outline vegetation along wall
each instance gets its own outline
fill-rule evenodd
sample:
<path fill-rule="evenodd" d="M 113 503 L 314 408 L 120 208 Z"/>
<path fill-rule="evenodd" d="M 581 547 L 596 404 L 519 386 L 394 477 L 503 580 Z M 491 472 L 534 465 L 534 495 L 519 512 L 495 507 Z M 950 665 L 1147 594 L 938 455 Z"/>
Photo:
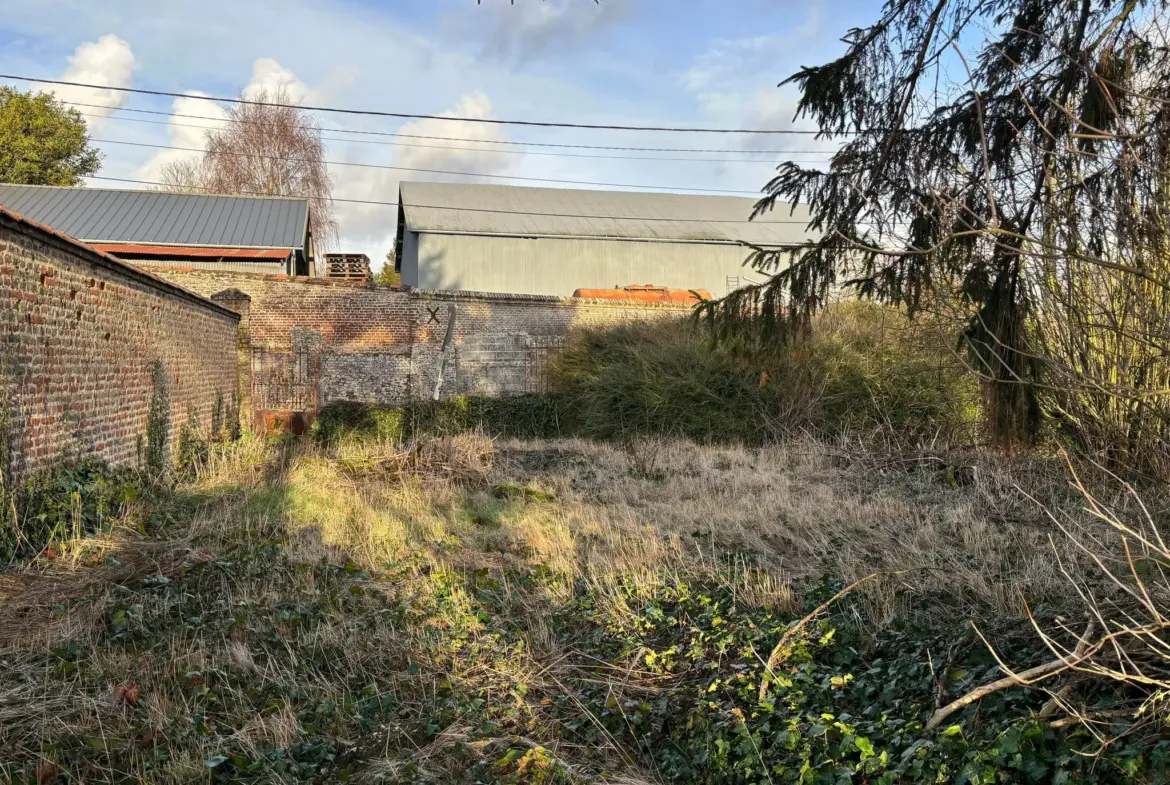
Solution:
<path fill-rule="evenodd" d="M 355 282 L 169 268 L 157 273 L 180 285 L 208 296 L 234 290 L 249 297 L 247 308 L 242 308 L 252 349 L 276 352 L 311 352 L 315 357 L 320 406 L 337 400 L 397 405 L 432 396 L 453 305 L 455 326 L 440 396 L 465 395 L 500 396 L 542 392 L 547 356 L 559 348 L 573 327 L 615 325 L 637 320 L 686 317 L 691 308 L 684 304 L 635 303 L 550 296 L 438 291 L 370 286 Z"/>
<path fill-rule="evenodd" d="M 224 307 L 92 249 L 68 237 L 0 208 L 0 407 L 0 454 L 16 476 L 72 453 L 95 454 L 115 465 L 132 464 L 139 459 L 152 402 L 169 406 L 169 437 L 175 440 L 180 426 L 193 413 L 203 428 L 209 428 L 216 409 L 229 407 L 237 385 L 236 344 L 238 316 Z"/>

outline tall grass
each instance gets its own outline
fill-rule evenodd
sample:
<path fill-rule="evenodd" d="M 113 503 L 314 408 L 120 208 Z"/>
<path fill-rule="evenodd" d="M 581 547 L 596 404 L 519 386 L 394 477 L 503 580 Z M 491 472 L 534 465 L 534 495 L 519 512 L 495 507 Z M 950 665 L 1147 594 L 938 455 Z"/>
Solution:
<path fill-rule="evenodd" d="M 954 353 L 940 327 L 929 321 L 910 322 L 896 310 L 866 303 L 842 303 L 821 316 L 808 339 L 765 361 L 748 362 L 708 343 L 698 327 L 685 320 L 580 332 L 553 365 L 552 385 L 572 430 L 584 436 L 606 439 L 636 435 L 680 436 L 703 442 L 759 444 L 786 433 L 805 431 L 831 436 L 880 433 L 906 440 L 930 439 L 971 440 L 977 434 L 979 415 L 977 384 Z"/>

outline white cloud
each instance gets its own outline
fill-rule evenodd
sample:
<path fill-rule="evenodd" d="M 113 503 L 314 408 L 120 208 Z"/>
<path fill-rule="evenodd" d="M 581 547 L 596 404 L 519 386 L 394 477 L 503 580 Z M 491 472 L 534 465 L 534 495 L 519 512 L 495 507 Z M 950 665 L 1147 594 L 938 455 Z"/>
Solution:
<path fill-rule="evenodd" d="M 290 70 L 272 58 L 259 58 L 253 63 L 251 80 L 242 92 L 243 98 L 254 99 L 261 91 L 274 92 L 283 90 L 293 102 L 304 102 L 311 92 L 309 87 Z"/>
<path fill-rule="evenodd" d="M 510 154 L 483 154 L 483 149 L 499 149 L 499 145 L 488 144 L 507 140 L 500 125 L 471 122 L 425 119 L 403 124 L 398 132 L 403 135 L 394 145 L 397 164 L 405 167 L 456 170 L 484 174 L 500 173 L 510 168 L 517 156 Z M 492 102 L 481 90 L 462 96 L 453 108 L 439 115 L 443 117 L 465 117 L 474 120 L 493 119 Z M 448 137 L 471 141 L 441 141 L 409 138 L 413 136 Z M 426 174 L 422 179 L 436 179 Z M 426 144 L 433 147 L 411 146 Z"/>
<path fill-rule="evenodd" d="M 206 94 L 193 90 L 187 97 L 175 98 L 171 105 L 173 114 L 169 120 L 168 133 L 170 146 L 200 150 L 206 149 L 207 132 L 223 128 L 227 123 L 227 113 L 216 103 L 198 98 Z M 157 181 L 164 167 L 170 163 L 197 158 L 199 153 L 182 150 L 160 150 L 138 169 L 134 178 L 153 182 Z"/>
<path fill-rule="evenodd" d="M 82 43 L 69 58 L 69 66 L 61 76 L 60 80 L 113 87 L 127 87 L 131 86 L 135 63 L 135 56 L 129 44 L 115 35 L 107 34 L 95 41 Z M 86 88 L 69 86 L 58 86 L 53 89 L 57 97 L 63 101 L 100 105 L 107 108 L 81 107 L 89 118 L 90 127 L 98 127 L 114 110 L 127 102 L 129 94 L 115 90 Z"/>
<path fill-rule="evenodd" d="M 704 116 L 711 121 L 739 127 L 772 130 L 810 130 L 816 128 L 809 120 L 795 118 L 797 102 L 795 90 L 790 87 L 778 88 L 775 83 L 788 74 L 774 74 L 775 63 L 789 50 L 816 38 L 821 28 L 821 13 L 824 0 L 815 0 L 807 8 L 800 24 L 784 31 L 734 39 L 715 39 L 679 77 L 679 84 L 694 97 Z M 794 150 L 833 151 L 838 144 L 802 134 L 746 134 L 737 142 L 748 150 Z"/>

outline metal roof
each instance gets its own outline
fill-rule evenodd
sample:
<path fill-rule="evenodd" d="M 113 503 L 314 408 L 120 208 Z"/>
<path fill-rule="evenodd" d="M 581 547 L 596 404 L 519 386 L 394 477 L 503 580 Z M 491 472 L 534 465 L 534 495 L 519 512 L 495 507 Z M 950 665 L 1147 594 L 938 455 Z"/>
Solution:
<path fill-rule="evenodd" d="M 0 204 L 0 225 L 10 223 L 25 231 L 32 230 L 39 240 L 58 243 L 77 254 L 85 255 L 100 266 L 112 270 L 120 275 L 136 279 L 155 288 L 166 290 L 199 305 L 216 311 L 238 321 L 239 314 L 212 300 L 182 287 L 133 265 L 126 263 L 107 253 L 96 249 L 50 226 L 43 225 L 33 219 L 15 212 Z"/>
<path fill-rule="evenodd" d="M 307 199 L 297 198 L 204 195 L 152 191 L 80 188 L 0 184 L 0 205 L 85 242 L 249 248 L 299 248 L 304 247 L 309 208 Z"/>
<path fill-rule="evenodd" d="M 287 258 L 290 252 L 288 249 L 237 248 L 221 248 L 201 246 L 191 246 L 131 244 L 114 244 L 89 242 L 91 248 L 117 256 L 125 255 L 177 257 L 267 259 L 282 260 Z"/>
<path fill-rule="evenodd" d="M 808 209 L 800 204 L 791 213 L 789 204 L 778 202 L 773 210 L 749 222 L 756 199 L 742 197 L 546 188 L 500 185 L 425 182 L 401 182 L 400 199 L 407 231 L 429 233 L 456 233 L 540 237 L 560 236 L 739 243 L 767 246 L 795 244 L 807 240 Z"/>

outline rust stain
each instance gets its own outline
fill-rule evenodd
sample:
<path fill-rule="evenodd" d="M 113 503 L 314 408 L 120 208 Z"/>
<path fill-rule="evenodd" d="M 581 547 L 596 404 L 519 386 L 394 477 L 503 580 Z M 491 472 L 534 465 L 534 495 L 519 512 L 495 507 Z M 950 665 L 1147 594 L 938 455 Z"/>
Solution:
<path fill-rule="evenodd" d="M 631 285 L 609 289 L 601 289 L 579 288 L 573 292 L 573 298 L 617 300 L 636 302 L 669 302 L 692 303 L 711 299 L 710 294 L 705 290 L 672 289 L 664 286 L 646 285 Z"/>

